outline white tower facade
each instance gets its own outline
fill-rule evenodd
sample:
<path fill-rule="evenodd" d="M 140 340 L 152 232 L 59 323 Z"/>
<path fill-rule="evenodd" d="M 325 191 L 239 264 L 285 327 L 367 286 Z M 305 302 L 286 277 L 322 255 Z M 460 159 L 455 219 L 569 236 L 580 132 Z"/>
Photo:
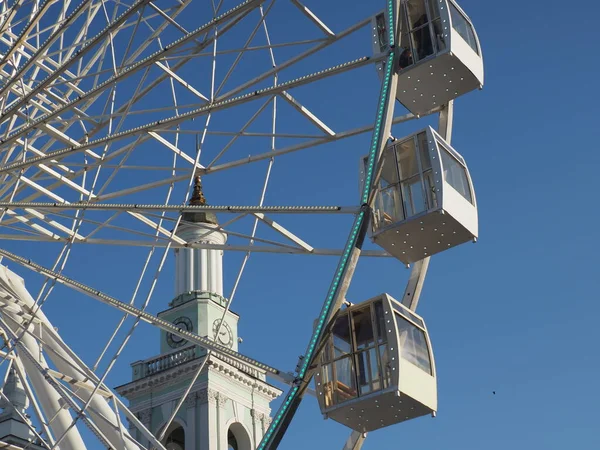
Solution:
<path fill-rule="evenodd" d="M 254 450 L 260 442 L 270 422 L 270 403 L 283 392 L 266 382 L 266 372 L 262 369 L 216 352 L 207 355 L 206 350 L 162 330 L 160 336 L 160 355 L 132 364 L 132 382 L 117 388 L 118 392 L 130 400 L 130 408 L 153 434 L 159 435 L 198 368 L 207 357 L 207 362 L 174 420 L 167 430 L 163 443 L 170 450 Z M 157 314 L 160 318 L 188 331 L 215 339 L 220 344 L 238 352 L 238 315 L 231 311 L 225 313 L 227 302 L 223 295 L 223 249 L 189 248 L 175 249 L 175 297 L 169 304 L 169 308 Z M 197 243 L 219 245 L 225 244 L 227 236 L 219 227 L 216 215 L 204 212 L 185 212 L 175 234 L 190 244 Z M 198 177 L 189 204 L 202 206 L 206 204 Z M 144 443 L 143 437 L 131 428 L 132 433 Z"/>
<path fill-rule="evenodd" d="M 223 297 L 223 249 L 215 249 L 183 248 L 175 250 L 175 297 L 194 291 L 209 292 Z M 185 212 L 175 234 L 189 244 L 203 244 L 224 245 L 227 239 L 226 233 L 220 231 L 217 219 L 214 213 L 198 212 Z M 199 176 L 195 182 L 193 194 L 190 200 L 190 205 L 206 205 Z"/>
<path fill-rule="evenodd" d="M 188 292 L 195 291 L 211 292 L 223 297 L 223 250 L 217 249 L 181 248 L 175 250 L 175 297 Z M 218 230 L 218 225 L 211 223 L 182 221 L 176 232 L 177 236 L 189 243 L 213 244 L 222 245 L 226 243 L 226 234 Z"/>

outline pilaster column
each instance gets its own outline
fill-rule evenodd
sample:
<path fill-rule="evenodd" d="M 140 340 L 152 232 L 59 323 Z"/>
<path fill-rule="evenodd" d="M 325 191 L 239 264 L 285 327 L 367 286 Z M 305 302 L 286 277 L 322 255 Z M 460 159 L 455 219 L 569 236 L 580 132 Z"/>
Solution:
<path fill-rule="evenodd" d="M 131 436 L 137 440 L 139 440 L 138 437 L 138 433 L 137 428 L 132 421 L 128 418 L 126 418 L 127 424 L 127 428 Z"/>
<path fill-rule="evenodd" d="M 152 409 L 148 409 L 139 412 L 138 417 L 140 421 L 147 429 L 149 431 L 152 433 L 155 431 L 151 429 Z M 145 446 L 149 446 L 149 442 L 147 438 L 143 437 L 140 432 L 141 441 Z"/>
<path fill-rule="evenodd" d="M 252 419 L 252 429 L 254 444 L 254 448 L 258 445 L 262 439 L 263 435 L 264 435 L 263 428 L 264 413 L 260 412 L 255 409 L 253 409 L 250 411 Z"/>
<path fill-rule="evenodd" d="M 200 449 L 205 450 L 217 450 L 211 444 L 211 440 L 214 433 L 213 413 L 211 409 L 211 404 L 208 397 L 208 391 L 207 388 L 197 391 L 197 414 L 198 418 L 197 439 L 195 450 Z"/>
<path fill-rule="evenodd" d="M 211 389 L 206 389 L 208 406 L 208 418 L 209 442 L 209 450 L 219 450 L 219 427 L 220 423 L 219 421 L 220 417 L 218 403 L 218 398 L 219 394 L 218 391 Z"/>
<path fill-rule="evenodd" d="M 216 402 L 217 428 L 218 432 L 217 434 L 218 438 L 218 449 L 226 448 L 225 443 L 226 445 L 227 433 L 225 429 L 224 430 L 226 420 L 224 420 L 224 416 L 223 411 L 226 405 L 229 398 L 220 392 L 214 390 L 214 394 Z M 209 394 L 213 390 L 209 390 Z"/>
<path fill-rule="evenodd" d="M 196 450 L 196 410 L 198 401 L 197 394 L 194 392 L 187 397 L 185 401 L 185 406 L 187 411 L 187 415 L 186 419 L 187 423 L 187 431 L 185 435 L 185 450 Z"/>
<path fill-rule="evenodd" d="M 265 414 L 264 415 L 262 419 L 263 432 L 263 436 L 266 432 L 272 421 L 272 419 L 269 415 Z"/>

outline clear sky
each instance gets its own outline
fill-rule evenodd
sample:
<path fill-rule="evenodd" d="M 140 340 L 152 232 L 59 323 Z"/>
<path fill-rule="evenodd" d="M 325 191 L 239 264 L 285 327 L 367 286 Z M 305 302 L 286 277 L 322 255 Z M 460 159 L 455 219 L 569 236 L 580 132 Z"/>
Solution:
<path fill-rule="evenodd" d="M 597 192 L 596 173 L 600 160 L 597 144 L 587 142 L 587 136 L 597 128 L 595 103 L 598 99 L 596 50 L 597 20 L 600 9 L 596 2 L 462 0 L 460 4 L 473 21 L 483 47 L 486 87 L 456 100 L 453 145 L 466 159 L 473 179 L 479 207 L 480 235 L 477 245 L 466 244 L 433 258 L 418 312 L 426 320 L 432 339 L 438 375 L 439 409 L 436 419 L 426 417 L 371 433 L 363 449 L 399 448 L 480 450 L 529 449 L 552 450 L 600 448 L 597 405 L 600 400 L 598 381 L 600 374 L 598 316 L 597 222 L 600 218 L 588 197 Z M 332 257 L 277 256 L 253 253 L 231 308 L 240 315 L 241 352 L 285 370 L 292 370 L 309 340 L 313 318 L 317 317 L 337 261 Z M 368 135 L 345 144 L 293 154 L 276 160 L 266 204 L 354 204 L 358 198 L 358 157 L 368 151 Z M 47 312 L 66 340 L 90 365 L 94 361 L 120 315 L 61 286 L 49 302 Z M 65 273 L 128 301 L 147 250 L 83 246 L 75 250 Z M 337 86 L 328 85 L 305 94 L 310 105 L 336 87 L 345 93 L 338 104 L 328 104 L 334 128 L 351 128 L 344 123 L 363 125 L 372 121 L 379 81 L 371 66 L 343 77 Z M 351 430 L 322 418 L 315 399 L 306 398 L 280 447 L 291 450 L 341 448 Z M 401 298 L 409 271 L 395 260 L 362 258 L 348 295 L 354 303 L 384 292 Z M 206 177 L 206 194 L 211 204 L 257 204 L 266 163 L 244 178 L 225 174 L 219 180 Z M 312 217 L 284 217 L 286 225 L 320 247 L 341 247 L 350 228 L 350 219 Z M 330 3 L 308 2 L 336 31 L 384 7 L 384 1 L 350 1 Z M 158 353 L 158 331 L 143 325 L 108 379 L 112 387 L 130 381 L 129 363 Z M 172 295 L 173 259 L 169 258 L 149 310 L 155 313 L 165 308 Z M 242 257 L 240 253 L 225 253 L 226 293 L 230 292 Z M 314 60 L 325 67 L 371 51 L 357 39 L 357 48 L 341 48 L 339 61 Z M 42 249 L 10 242 L 8 249 L 34 252 L 39 259 L 46 259 Z M 34 290 L 40 285 L 34 275 L 12 265 Z M 398 136 L 431 122 L 427 119 L 393 130 Z M 272 25 L 275 34 L 293 28 L 284 18 Z M 567 5 L 579 5 L 576 15 Z"/>

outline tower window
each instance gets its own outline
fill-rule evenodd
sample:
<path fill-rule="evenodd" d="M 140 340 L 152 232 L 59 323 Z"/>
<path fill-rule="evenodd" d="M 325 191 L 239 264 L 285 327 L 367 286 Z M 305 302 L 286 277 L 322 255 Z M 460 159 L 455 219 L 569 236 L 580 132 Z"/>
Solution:
<path fill-rule="evenodd" d="M 252 441 L 247 431 L 243 425 L 239 422 L 235 422 L 230 425 L 227 434 L 227 450 L 252 450 L 255 448 L 252 443 Z"/>
<path fill-rule="evenodd" d="M 185 450 L 185 432 L 182 426 L 176 423 L 171 426 L 176 425 L 175 426 L 170 433 L 168 433 L 167 437 L 164 442 L 165 448 L 168 450 Z"/>
<path fill-rule="evenodd" d="M 228 429 L 228 437 L 227 435 L 228 441 L 228 450 L 239 450 L 238 444 L 235 436 L 230 429 L 229 431 Z"/>

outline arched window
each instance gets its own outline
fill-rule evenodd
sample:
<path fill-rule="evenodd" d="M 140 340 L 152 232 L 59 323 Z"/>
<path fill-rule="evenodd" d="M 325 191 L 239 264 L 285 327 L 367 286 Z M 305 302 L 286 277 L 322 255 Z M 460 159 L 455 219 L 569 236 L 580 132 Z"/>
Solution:
<path fill-rule="evenodd" d="M 246 429 L 242 424 L 238 422 L 233 422 L 230 426 L 227 432 L 227 450 L 253 450 L 252 442 L 248 433 Z"/>
<path fill-rule="evenodd" d="M 185 432 L 183 428 L 180 424 L 174 422 L 171 424 L 164 440 L 164 443 L 166 450 L 185 450 Z"/>
<path fill-rule="evenodd" d="M 229 428 L 227 437 L 228 441 L 228 450 L 239 450 L 237 440 L 235 436 Z"/>

